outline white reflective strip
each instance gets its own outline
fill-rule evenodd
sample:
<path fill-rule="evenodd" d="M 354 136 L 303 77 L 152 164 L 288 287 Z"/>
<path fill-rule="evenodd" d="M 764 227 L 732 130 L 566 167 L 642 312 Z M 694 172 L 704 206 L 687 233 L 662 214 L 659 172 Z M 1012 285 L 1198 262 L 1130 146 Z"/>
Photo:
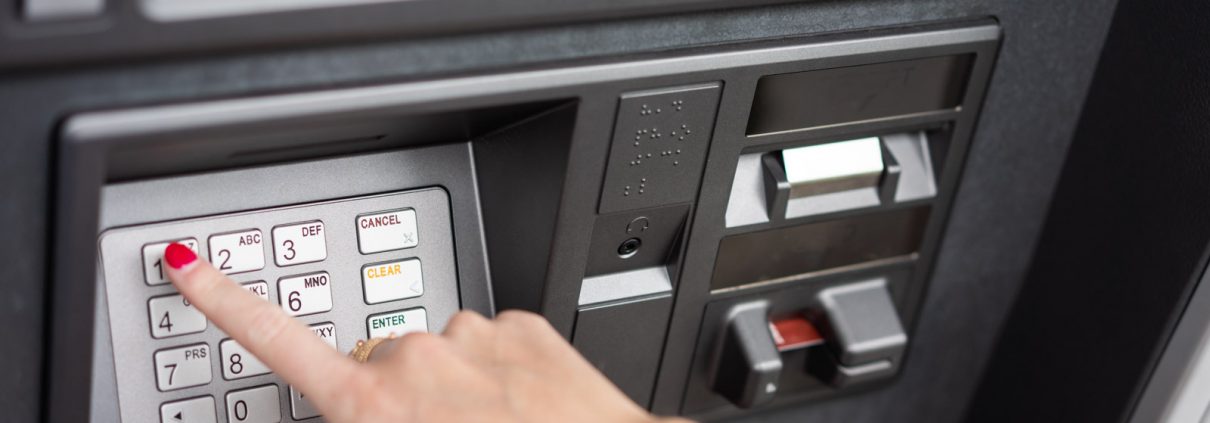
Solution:
<path fill-rule="evenodd" d="M 880 172 L 884 167 L 879 137 L 866 138 L 788 149 L 782 152 L 788 183 L 798 184 L 835 179 L 849 176 Z"/>

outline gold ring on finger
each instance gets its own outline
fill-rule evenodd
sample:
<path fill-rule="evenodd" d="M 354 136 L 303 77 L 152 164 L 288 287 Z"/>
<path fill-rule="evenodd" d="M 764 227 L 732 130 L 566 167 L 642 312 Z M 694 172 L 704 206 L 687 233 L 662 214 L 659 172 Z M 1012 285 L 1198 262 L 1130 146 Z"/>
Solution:
<path fill-rule="evenodd" d="M 349 352 L 349 356 L 358 362 L 365 363 L 369 361 L 375 348 L 386 342 L 394 339 L 394 337 L 385 338 L 379 337 L 366 340 L 358 340 L 354 348 Z"/>

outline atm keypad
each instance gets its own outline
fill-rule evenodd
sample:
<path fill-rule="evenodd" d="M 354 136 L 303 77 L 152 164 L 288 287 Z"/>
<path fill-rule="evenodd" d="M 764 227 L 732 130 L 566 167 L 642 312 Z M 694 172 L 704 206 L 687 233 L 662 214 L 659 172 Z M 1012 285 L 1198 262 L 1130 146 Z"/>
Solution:
<path fill-rule="evenodd" d="M 198 421 L 257 422 L 305 419 L 319 416 L 303 394 L 282 382 L 265 364 L 212 324 L 168 283 L 161 270 L 163 251 L 170 242 L 184 243 L 251 292 L 307 324 L 315 335 L 338 350 L 348 351 L 358 339 L 430 330 L 428 308 L 437 307 L 442 323 L 457 310 L 457 283 L 448 196 L 441 188 L 407 192 L 109 230 L 102 237 L 101 246 L 122 413 L 126 416 L 128 407 L 142 407 L 128 421 L 144 421 L 151 415 L 165 422 Z M 142 303 L 135 326 L 129 304 Z M 420 243 L 420 232 L 425 232 L 427 242 Z"/>

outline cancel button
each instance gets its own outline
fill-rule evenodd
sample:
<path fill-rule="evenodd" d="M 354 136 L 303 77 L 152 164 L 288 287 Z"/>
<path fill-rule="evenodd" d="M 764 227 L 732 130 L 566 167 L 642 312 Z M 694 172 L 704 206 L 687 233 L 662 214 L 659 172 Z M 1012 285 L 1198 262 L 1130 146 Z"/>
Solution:
<path fill-rule="evenodd" d="M 386 251 L 415 247 L 418 243 L 416 212 L 410 209 L 359 215 L 356 220 L 359 250 L 363 254 L 368 254 Z"/>

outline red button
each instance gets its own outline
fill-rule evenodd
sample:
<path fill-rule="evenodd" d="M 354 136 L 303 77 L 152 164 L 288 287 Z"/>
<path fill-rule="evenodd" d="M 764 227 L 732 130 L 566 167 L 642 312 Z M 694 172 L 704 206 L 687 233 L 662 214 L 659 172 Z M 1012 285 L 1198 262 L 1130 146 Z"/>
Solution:
<path fill-rule="evenodd" d="M 770 323 L 770 329 L 774 339 L 777 349 L 781 352 L 790 351 L 809 347 L 823 343 L 824 339 L 811 323 L 801 316 L 794 316 L 774 321 Z"/>

